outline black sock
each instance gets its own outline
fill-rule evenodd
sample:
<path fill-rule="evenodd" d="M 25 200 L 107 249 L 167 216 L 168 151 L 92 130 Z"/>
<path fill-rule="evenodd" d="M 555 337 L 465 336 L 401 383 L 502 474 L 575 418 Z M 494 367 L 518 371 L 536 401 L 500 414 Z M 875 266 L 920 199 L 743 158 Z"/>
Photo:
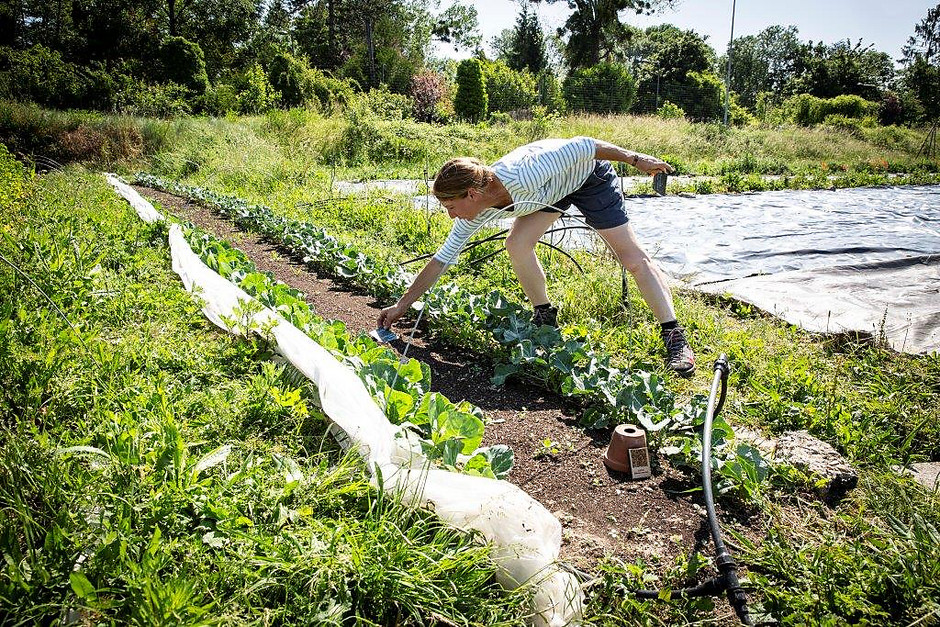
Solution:
<path fill-rule="evenodd" d="M 538 311 L 539 310 L 547 310 L 551 308 L 552 307 L 551 303 L 547 303 L 540 305 L 536 305 L 534 306 L 534 310 Z"/>
<path fill-rule="evenodd" d="M 668 331 L 679 326 L 677 320 L 673 320 L 667 322 L 661 323 L 661 328 L 663 332 Z"/>

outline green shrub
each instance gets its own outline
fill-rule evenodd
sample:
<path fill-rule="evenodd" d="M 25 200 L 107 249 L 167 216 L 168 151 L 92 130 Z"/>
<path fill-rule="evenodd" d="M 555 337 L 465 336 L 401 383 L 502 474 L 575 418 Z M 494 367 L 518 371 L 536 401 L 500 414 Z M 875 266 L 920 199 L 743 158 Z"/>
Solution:
<path fill-rule="evenodd" d="M 454 102 L 454 108 L 457 115 L 465 120 L 478 121 L 486 117 L 488 109 L 488 96 L 481 62 L 477 59 L 465 59 L 458 65 L 456 78 L 457 90 Z"/>
<path fill-rule="evenodd" d="M 751 174 L 772 175 L 785 174 L 790 171 L 788 166 L 784 161 L 777 159 L 765 157 L 759 157 L 750 152 L 746 152 L 738 156 L 728 160 L 719 161 L 716 165 L 717 172 L 721 174 L 726 174 L 730 172 L 734 172 L 742 174 Z"/>
<path fill-rule="evenodd" d="M 310 68 L 310 75 L 313 91 L 322 109 L 327 111 L 347 105 L 354 97 L 356 92 L 361 90 L 359 85 L 353 81 L 335 78 L 317 68 Z"/>
<path fill-rule="evenodd" d="M 764 91 L 758 93 L 755 106 L 755 116 L 762 124 L 770 126 L 777 126 L 785 122 L 784 110 L 773 93 Z"/>
<path fill-rule="evenodd" d="M 198 94 L 204 93 L 209 85 L 203 50 L 198 44 L 179 36 L 172 36 L 164 39 L 161 44 L 160 51 L 162 66 L 162 75 L 164 80 L 182 85 Z"/>
<path fill-rule="evenodd" d="M 556 112 L 563 112 L 565 109 L 565 103 L 560 84 L 555 74 L 551 70 L 547 69 L 540 72 L 536 77 L 537 103 L 549 111 Z"/>
<path fill-rule="evenodd" d="M 685 110 L 688 117 L 697 121 L 719 120 L 723 118 L 724 104 L 724 86 L 720 78 L 712 72 L 695 72 L 691 71 L 686 74 L 689 81 L 689 96 Z"/>
<path fill-rule="evenodd" d="M 632 106 L 636 93 L 636 81 L 624 64 L 606 62 L 590 67 L 576 70 L 567 76 L 563 84 L 564 97 L 570 110 L 597 113 L 625 113 Z"/>
<path fill-rule="evenodd" d="M 784 115 L 787 120 L 794 122 L 802 126 L 810 126 L 817 123 L 822 120 L 821 111 L 821 99 L 809 94 L 804 93 L 795 95 L 784 101 L 783 105 Z"/>
<path fill-rule="evenodd" d="M 87 79 L 74 65 L 65 61 L 59 52 L 38 44 L 24 50 L 16 50 L 6 47 L 0 48 L 0 96 L 14 100 L 30 102 L 60 108 L 74 107 L 81 103 L 88 88 Z"/>
<path fill-rule="evenodd" d="M 831 115 L 841 115 L 849 118 L 860 119 L 878 115 L 879 104 L 865 99 L 860 96 L 854 95 L 840 95 L 830 99 L 823 101 L 824 113 L 824 117 Z"/>
<path fill-rule="evenodd" d="M 864 99 L 859 96 L 851 95 L 842 95 L 829 99 L 819 98 L 806 93 L 793 96 L 783 103 L 784 117 L 788 120 L 803 126 L 811 126 L 824 123 L 827 117 L 833 115 L 842 116 L 846 118 L 860 119 L 878 114 L 879 104 Z"/>
<path fill-rule="evenodd" d="M 409 117 L 413 108 L 413 101 L 408 96 L 390 92 L 387 86 L 383 85 L 378 88 L 358 95 L 356 99 L 356 106 L 362 107 L 379 119 L 390 121 L 400 121 Z"/>
<path fill-rule="evenodd" d="M 277 93 L 271 85 L 265 73 L 260 64 L 256 63 L 248 71 L 245 76 L 246 82 L 245 88 L 239 93 L 238 100 L 240 112 L 250 114 L 264 113 L 277 105 Z"/>
<path fill-rule="evenodd" d="M 490 112 L 506 112 L 530 108 L 535 104 L 538 98 L 535 79 L 530 72 L 513 70 L 501 60 L 484 64 L 484 75 L 488 100 L 488 108 Z"/>
<path fill-rule="evenodd" d="M 858 137 L 862 137 L 862 129 L 866 127 L 870 128 L 876 124 L 874 118 L 867 118 L 863 120 L 841 114 L 828 114 L 823 121 L 823 125 L 839 130 L 848 132 Z"/>
<path fill-rule="evenodd" d="M 487 123 L 494 126 L 499 125 L 507 125 L 512 122 L 512 118 L 509 113 L 501 111 L 491 111 L 487 120 Z"/>
<path fill-rule="evenodd" d="M 150 84 L 138 80 L 130 83 L 120 96 L 119 109 L 128 114 L 144 117 L 167 118 L 178 117 L 192 113 L 191 96 L 190 90 L 185 86 L 172 82 L 161 84 Z"/>
<path fill-rule="evenodd" d="M 709 179 L 700 179 L 693 181 L 692 185 L 694 193 L 699 194 L 711 194 L 715 192 L 715 184 Z"/>
<path fill-rule="evenodd" d="M 25 169 L 21 163 L 14 158 L 4 144 L 0 142 L 0 208 L 4 215 L 9 215 L 15 205 L 19 205 L 26 195 L 28 187 Z"/>
<path fill-rule="evenodd" d="M 313 81 L 309 67 L 300 60 L 286 52 L 277 53 L 271 60 L 268 69 L 268 77 L 272 87 L 280 93 L 280 101 L 283 106 L 290 107 L 303 106 L 316 99 L 314 94 Z"/>
<path fill-rule="evenodd" d="M 428 153 L 428 144 L 423 132 L 416 123 L 406 120 L 393 121 L 381 119 L 365 105 L 358 104 L 348 108 L 345 115 L 346 121 L 341 138 L 336 148 L 337 155 L 348 165 L 375 163 L 386 161 L 405 162 L 423 161 Z"/>
<path fill-rule="evenodd" d="M 655 113 L 656 116 L 662 119 L 680 119 L 685 117 L 685 113 L 683 109 L 677 105 L 667 100 L 666 100 Z"/>
<path fill-rule="evenodd" d="M 280 103 L 285 107 L 304 106 L 315 106 L 324 111 L 328 111 L 339 106 L 344 106 L 350 102 L 355 93 L 354 85 L 350 81 L 333 78 L 319 69 L 310 67 L 305 61 L 285 52 L 282 52 L 274 56 L 269 66 L 268 76 L 272 86 L 280 95 Z"/>
<path fill-rule="evenodd" d="M 227 83 L 219 83 L 209 87 L 209 89 L 196 100 L 197 109 L 208 115 L 218 117 L 222 117 L 239 109 L 238 92 L 236 88 L 232 85 Z"/>

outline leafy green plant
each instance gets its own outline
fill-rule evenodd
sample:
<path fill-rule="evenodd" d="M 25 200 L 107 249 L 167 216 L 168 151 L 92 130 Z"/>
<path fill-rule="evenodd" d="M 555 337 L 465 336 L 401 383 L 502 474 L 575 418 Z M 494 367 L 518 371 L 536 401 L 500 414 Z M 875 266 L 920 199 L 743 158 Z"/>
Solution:
<path fill-rule="evenodd" d="M 672 119 L 683 118 L 685 117 L 685 113 L 681 107 L 667 100 L 656 110 L 656 116 L 665 119 Z"/>
<path fill-rule="evenodd" d="M 277 312 L 354 369 L 377 401 L 384 406 L 388 420 L 412 430 L 420 437 L 424 453 L 431 459 L 453 469 L 462 468 L 470 459 L 474 459 L 473 474 L 502 478 L 511 470 L 511 451 L 508 463 L 504 453 L 497 459 L 485 449 L 480 449 L 484 428 L 481 410 L 465 402 L 455 405 L 440 394 L 430 392 L 430 371 L 427 366 L 412 359 L 402 364 L 394 352 L 380 345 L 364 334 L 352 339 L 346 332 L 343 323 L 324 320 L 315 315 L 303 300 L 302 294 L 264 273 L 258 272 L 254 264 L 240 251 L 228 244 L 205 233 L 189 230 L 185 233 L 193 249 L 208 266 L 236 284 L 267 307 Z M 356 267 L 341 266 L 341 271 L 355 277 Z M 493 462 L 498 465 L 487 468 L 484 462 Z"/>
<path fill-rule="evenodd" d="M 596 113 L 623 113 L 629 110 L 636 95 L 636 81 L 625 65 L 617 63 L 605 62 L 586 68 L 576 69 L 565 78 L 562 89 L 569 110 Z"/>
<path fill-rule="evenodd" d="M 205 92 L 209 84 L 203 51 L 198 44 L 178 36 L 165 37 L 160 46 L 160 52 L 163 78 L 167 81 L 182 85 L 198 94 Z"/>
<path fill-rule="evenodd" d="M 466 59 L 458 65 L 456 77 L 457 88 L 454 100 L 454 108 L 457 115 L 462 118 L 471 121 L 478 121 L 484 118 L 488 111 L 488 98 L 484 73 L 481 62 L 476 59 Z"/>
<path fill-rule="evenodd" d="M 494 61 L 483 64 L 486 94 L 488 95 L 487 106 L 489 112 L 509 112 L 521 109 L 527 109 L 536 103 L 538 97 L 535 78 L 529 71 L 517 71 L 512 69 L 502 61 Z"/>
<path fill-rule="evenodd" d="M 253 114 L 263 113 L 274 107 L 278 101 L 278 94 L 272 86 L 268 78 L 260 64 L 256 63 L 248 69 L 245 75 L 245 86 L 238 95 L 239 108 L 242 113 Z"/>

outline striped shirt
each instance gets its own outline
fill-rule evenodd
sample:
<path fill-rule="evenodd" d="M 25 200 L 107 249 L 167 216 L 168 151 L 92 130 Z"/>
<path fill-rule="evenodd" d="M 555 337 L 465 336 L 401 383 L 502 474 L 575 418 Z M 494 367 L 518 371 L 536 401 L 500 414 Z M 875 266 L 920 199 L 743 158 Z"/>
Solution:
<path fill-rule="evenodd" d="M 455 263 L 460 252 L 471 236 L 481 227 L 492 220 L 510 217 L 521 217 L 538 211 L 546 205 L 551 205 L 578 189 L 595 168 L 596 141 L 589 137 L 575 137 L 570 139 L 549 139 L 537 141 L 517 148 L 497 161 L 491 166 L 499 181 L 505 186 L 514 203 L 505 209 L 493 208 L 485 210 L 472 220 L 456 218 L 449 234 L 442 246 L 433 257 L 440 262 L 449 265 Z"/>

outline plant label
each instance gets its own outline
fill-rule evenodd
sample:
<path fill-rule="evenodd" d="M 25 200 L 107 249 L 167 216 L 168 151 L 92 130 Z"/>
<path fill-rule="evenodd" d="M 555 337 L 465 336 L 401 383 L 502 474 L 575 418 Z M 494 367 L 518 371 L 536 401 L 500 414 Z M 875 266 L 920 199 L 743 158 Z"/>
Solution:
<path fill-rule="evenodd" d="M 629 457 L 631 478 L 636 479 L 647 478 L 651 477 L 651 469 L 648 448 L 644 445 L 643 447 L 627 449 Z"/>

